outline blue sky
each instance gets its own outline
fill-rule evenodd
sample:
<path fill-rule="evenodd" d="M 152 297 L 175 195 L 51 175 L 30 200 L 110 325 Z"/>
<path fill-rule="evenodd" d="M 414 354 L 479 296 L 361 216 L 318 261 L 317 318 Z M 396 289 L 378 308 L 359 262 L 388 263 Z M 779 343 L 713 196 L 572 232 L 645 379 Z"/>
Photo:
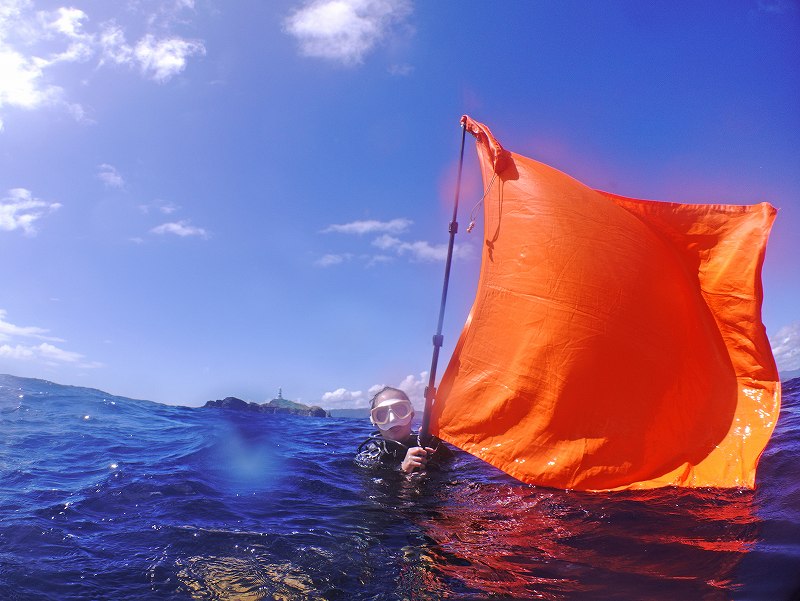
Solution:
<path fill-rule="evenodd" d="M 364 405 L 372 386 L 402 384 L 418 398 L 425 383 L 438 310 L 460 137 L 459 118 L 465 113 L 487 124 L 506 148 L 546 162 L 593 187 L 628 196 L 670 201 L 746 204 L 768 201 L 780 209 L 764 265 L 764 320 L 781 369 L 800 369 L 800 102 L 800 5 L 792 0 L 728 0 L 716 2 L 601 2 L 348 0 L 229 2 L 220 0 L 0 1 L 0 372 L 101 389 L 124 396 L 191 405 L 231 395 L 261 402 L 277 394 L 330 408 Z M 471 305 L 479 268 L 480 230 L 466 234 L 470 210 L 482 193 L 472 143 L 468 140 L 457 247 L 447 311 L 440 375 Z"/>

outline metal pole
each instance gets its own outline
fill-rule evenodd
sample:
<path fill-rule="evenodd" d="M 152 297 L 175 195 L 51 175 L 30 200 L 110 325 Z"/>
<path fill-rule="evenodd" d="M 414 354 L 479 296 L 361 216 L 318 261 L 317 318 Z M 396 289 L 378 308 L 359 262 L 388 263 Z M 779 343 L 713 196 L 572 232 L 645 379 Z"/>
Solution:
<path fill-rule="evenodd" d="M 435 383 L 439 352 L 443 343 L 442 333 L 445 309 L 453 251 L 455 235 L 458 230 L 457 216 L 462 172 L 466 130 L 466 126 L 462 122 L 462 135 L 457 179 L 452 219 L 448 227 L 449 239 L 437 329 L 436 333 L 433 337 L 433 352 L 428 384 L 425 389 L 425 405 L 420 434 L 420 444 L 426 445 L 430 437 L 430 414 L 436 393 Z"/>

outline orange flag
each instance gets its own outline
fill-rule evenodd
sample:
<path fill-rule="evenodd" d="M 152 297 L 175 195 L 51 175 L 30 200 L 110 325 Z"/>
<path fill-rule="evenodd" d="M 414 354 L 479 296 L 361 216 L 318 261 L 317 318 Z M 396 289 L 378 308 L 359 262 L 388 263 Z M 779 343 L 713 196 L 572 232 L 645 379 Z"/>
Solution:
<path fill-rule="evenodd" d="M 774 428 L 780 408 L 780 381 L 761 317 L 762 290 L 760 277 L 767 239 L 777 210 L 765 203 L 750 206 L 681 204 L 632 199 L 594 190 L 551 167 L 503 149 L 486 126 L 465 116 L 461 121 L 475 137 L 485 187 L 483 256 L 478 290 L 470 314 L 439 387 L 431 413 L 431 432 L 529 484 L 583 490 L 634 489 L 673 485 L 699 487 L 754 487 L 756 464 Z"/>

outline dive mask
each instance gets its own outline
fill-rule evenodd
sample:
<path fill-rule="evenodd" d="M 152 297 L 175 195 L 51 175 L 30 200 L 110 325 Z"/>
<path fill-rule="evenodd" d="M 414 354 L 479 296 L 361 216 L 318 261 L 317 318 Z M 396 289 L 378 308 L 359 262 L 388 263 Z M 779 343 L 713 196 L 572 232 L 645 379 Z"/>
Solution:
<path fill-rule="evenodd" d="M 381 403 L 372 409 L 370 414 L 373 423 L 381 430 L 388 430 L 396 426 L 404 426 L 409 424 L 414 414 L 414 410 L 410 401 L 402 399 L 390 399 Z"/>

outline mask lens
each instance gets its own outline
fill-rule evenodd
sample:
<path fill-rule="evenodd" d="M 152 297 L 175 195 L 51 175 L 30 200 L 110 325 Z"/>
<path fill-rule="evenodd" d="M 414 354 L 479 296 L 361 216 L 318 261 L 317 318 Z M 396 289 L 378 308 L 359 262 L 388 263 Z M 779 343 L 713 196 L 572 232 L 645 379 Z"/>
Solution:
<path fill-rule="evenodd" d="M 406 402 L 401 402 L 403 403 L 398 403 L 391 406 L 392 411 L 396 417 L 400 419 L 404 419 L 410 415 L 412 411 L 412 407 L 410 403 Z"/>
<path fill-rule="evenodd" d="M 413 408 L 410 402 L 403 400 L 395 403 L 383 405 L 374 408 L 371 412 L 371 416 L 374 423 L 379 426 L 382 426 L 396 421 L 404 423 L 392 425 L 405 425 L 413 412 Z"/>
<path fill-rule="evenodd" d="M 384 424 L 388 421 L 390 415 L 389 406 L 381 406 L 383 407 L 378 407 L 372 410 L 372 417 L 374 422 L 379 425 Z"/>

